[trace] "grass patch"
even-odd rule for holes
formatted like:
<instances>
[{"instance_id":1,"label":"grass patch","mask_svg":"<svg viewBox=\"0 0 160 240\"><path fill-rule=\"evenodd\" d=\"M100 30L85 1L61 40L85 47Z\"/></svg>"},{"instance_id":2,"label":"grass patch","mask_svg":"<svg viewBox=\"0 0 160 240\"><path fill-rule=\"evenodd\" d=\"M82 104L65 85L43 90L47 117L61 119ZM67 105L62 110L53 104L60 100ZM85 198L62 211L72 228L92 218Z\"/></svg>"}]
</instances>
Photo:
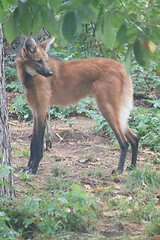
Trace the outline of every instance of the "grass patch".
<instances>
[{"instance_id":1,"label":"grass patch","mask_svg":"<svg viewBox=\"0 0 160 240\"><path fill-rule=\"evenodd\" d=\"M87 232L94 227L94 225L96 214L95 210L96 206L95 202L91 196L87 193L78 185L73 184L68 191L57 190L51 195L43 190L43 196L32 196L33 193L28 194L18 199L13 199L11 203L10 201L4 203L0 202L0 222L3 229L0 233L1 239L13 239L21 238L26 239L31 238L35 239L38 234L43 234L47 238L52 235L58 232L65 231L83 232Z\"/></svg>"},{"instance_id":2,"label":"grass patch","mask_svg":"<svg viewBox=\"0 0 160 240\"><path fill-rule=\"evenodd\" d=\"M153 170L152 170L151 166L147 166L141 169L136 168L132 171L129 174L127 178L126 187L130 189L141 188L147 188L155 190L160 187L160 176L159 171Z\"/></svg>"},{"instance_id":3,"label":"grass patch","mask_svg":"<svg viewBox=\"0 0 160 240\"><path fill-rule=\"evenodd\" d=\"M158 217L157 218L157 219L152 220L151 222L146 224L144 232L145 232L148 237L152 237L156 235L160 235L160 213Z\"/></svg>"},{"instance_id":4,"label":"grass patch","mask_svg":"<svg viewBox=\"0 0 160 240\"><path fill-rule=\"evenodd\" d=\"M53 193L57 191L66 191L70 190L71 186L71 182L69 181L65 180L67 179L62 179L59 177L54 178L54 179L51 177L50 176L47 182L46 190L52 193ZM74 181L74 179L72 182L73 185ZM70 182L70 184L68 183Z\"/></svg>"},{"instance_id":5,"label":"grass patch","mask_svg":"<svg viewBox=\"0 0 160 240\"><path fill-rule=\"evenodd\" d=\"M158 208L156 206L156 201L154 197L152 196L151 195L149 199L147 194L147 197L146 194L144 191L139 191L135 196L129 197L122 199L118 200L113 208L117 209L119 212L119 219L128 219L128 221L134 220L138 221L142 220L147 221L151 221L151 219L153 219L157 218L157 212Z\"/></svg>"},{"instance_id":6,"label":"grass patch","mask_svg":"<svg viewBox=\"0 0 160 240\"><path fill-rule=\"evenodd\" d=\"M54 177L58 177L62 176L67 175L70 173L70 169L66 167L64 168L65 167L54 166L52 169L51 174L52 172Z\"/></svg>"},{"instance_id":7,"label":"grass patch","mask_svg":"<svg viewBox=\"0 0 160 240\"><path fill-rule=\"evenodd\" d=\"M28 159L30 155L30 150L28 149L24 150L19 149L15 150L17 151L17 155L21 158L27 158Z\"/></svg>"},{"instance_id":8,"label":"grass patch","mask_svg":"<svg viewBox=\"0 0 160 240\"><path fill-rule=\"evenodd\" d=\"M109 208L111 211L115 212L115 221L119 220L122 222L129 222L136 221L137 223L143 221L147 223L145 228L143 234L148 237L153 236L160 233L160 220L159 205L159 201L157 196L158 194L157 189L159 189L160 183L160 171L153 170L149 165L141 169L135 169L131 172L128 173L128 175L123 177L123 182L124 186L120 196L112 198L112 197L108 200Z\"/></svg>"},{"instance_id":9,"label":"grass patch","mask_svg":"<svg viewBox=\"0 0 160 240\"><path fill-rule=\"evenodd\" d=\"M98 179L105 176L106 174L105 169L101 167L97 167L96 169L85 169L84 173L89 177L94 179Z\"/></svg>"}]
</instances>

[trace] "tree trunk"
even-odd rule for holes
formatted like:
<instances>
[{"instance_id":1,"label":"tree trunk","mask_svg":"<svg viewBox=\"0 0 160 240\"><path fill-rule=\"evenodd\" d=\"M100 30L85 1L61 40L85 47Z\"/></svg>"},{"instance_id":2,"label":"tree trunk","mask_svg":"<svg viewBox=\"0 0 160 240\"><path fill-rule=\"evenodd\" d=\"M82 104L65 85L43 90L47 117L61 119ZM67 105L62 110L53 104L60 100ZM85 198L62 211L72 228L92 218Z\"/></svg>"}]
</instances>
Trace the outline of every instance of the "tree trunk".
<instances>
[{"instance_id":1,"label":"tree trunk","mask_svg":"<svg viewBox=\"0 0 160 240\"><path fill-rule=\"evenodd\" d=\"M0 23L0 196L11 196L12 194L11 188L12 184L12 176L11 169L9 168L11 165L11 154L10 139L10 135L8 121L8 113L6 99L5 81L4 72L4 64L3 45L2 25ZM7 166L2 166L5 165Z\"/></svg>"}]
</instances>

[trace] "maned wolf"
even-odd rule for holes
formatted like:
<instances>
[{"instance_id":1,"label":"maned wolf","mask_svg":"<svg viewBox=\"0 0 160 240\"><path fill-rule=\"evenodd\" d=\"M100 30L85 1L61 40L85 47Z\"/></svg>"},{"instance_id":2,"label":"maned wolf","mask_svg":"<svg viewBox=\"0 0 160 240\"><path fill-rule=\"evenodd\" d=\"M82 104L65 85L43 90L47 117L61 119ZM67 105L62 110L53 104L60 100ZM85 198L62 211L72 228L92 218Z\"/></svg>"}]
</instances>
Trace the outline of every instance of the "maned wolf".
<instances>
[{"instance_id":1,"label":"maned wolf","mask_svg":"<svg viewBox=\"0 0 160 240\"><path fill-rule=\"evenodd\" d=\"M123 65L118 62L111 59L101 58L82 59L66 61L61 61L48 55L47 52L54 40L54 38L52 38L37 44L33 38L27 38L19 52L16 59L16 65L19 78L23 86L27 101L31 107L33 115L34 122L32 138L30 148L30 156L28 166L24 171L35 174L37 171L39 163L43 155L43 144L45 125L48 108L51 105L65 106L76 103L87 96L91 96L95 98L99 110L107 121L108 121L118 140L121 150L120 158L118 166L118 171L123 171L124 165L129 144L131 144L132 152L131 167L136 166L138 147L138 138L131 130L128 126L127 122L132 106L133 92L131 78L127 74Z\"/></svg>"}]
</instances>

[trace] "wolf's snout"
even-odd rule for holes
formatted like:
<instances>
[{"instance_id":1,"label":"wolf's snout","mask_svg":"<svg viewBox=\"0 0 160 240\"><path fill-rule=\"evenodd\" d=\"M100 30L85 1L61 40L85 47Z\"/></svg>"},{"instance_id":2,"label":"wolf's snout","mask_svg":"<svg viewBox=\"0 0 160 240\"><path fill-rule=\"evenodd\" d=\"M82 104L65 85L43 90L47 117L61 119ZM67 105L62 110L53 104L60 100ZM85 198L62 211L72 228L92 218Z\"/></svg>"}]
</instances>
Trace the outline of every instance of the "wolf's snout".
<instances>
[{"instance_id":1,"label":"wolf's snout","mask_svg":"<svg viewBox=\"0 0 160 240\"><path fill-rule=\"evenodd\" d=\"M53 72L52 71L48 71L42 74L42 73L40 74L46 77L49 77L53 75Z\"/></svg>"},{"instance_id":2,"label":"wolf's snout","mask_svg":"<svg viewBox=\"0 0 160 240\"><path fill-rule=\"evenodd\" d=\"M51 71L49 71L48 75L51 76L53 75L53 72Z\"/></svg>"}]
</instances>

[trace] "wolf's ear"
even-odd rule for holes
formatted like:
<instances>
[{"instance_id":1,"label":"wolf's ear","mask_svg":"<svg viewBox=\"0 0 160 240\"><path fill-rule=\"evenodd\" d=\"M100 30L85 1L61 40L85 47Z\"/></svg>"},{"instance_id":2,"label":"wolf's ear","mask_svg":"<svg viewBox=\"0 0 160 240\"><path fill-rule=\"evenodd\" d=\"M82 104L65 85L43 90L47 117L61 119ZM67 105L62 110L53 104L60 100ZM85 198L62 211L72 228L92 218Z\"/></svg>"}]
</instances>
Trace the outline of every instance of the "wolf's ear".
<instances>
[{"instance_id":1,"label":"wolf's ear","mask_svg":"<svg viewBox=\"0 0 160 240\"><path fill-rule=\"evenodd\" d=\"M50 47L55 40L55 38L53 37L51 38L50 38L40 43L40 46L47 52L50 48Z\"/></svg>"},{"instance_id":2,"label":"wolf's ear","mask_svg":"<svg viewBox=\"0 0 160 240\"><path fill-rule=\"evenodd\" d=\"M32 37L28 37L25 41L23 46L24 52L25 50L26 55L31 56L36 52L37 46L36 42L35 41Z\"/></svg>"}]
</instances>

